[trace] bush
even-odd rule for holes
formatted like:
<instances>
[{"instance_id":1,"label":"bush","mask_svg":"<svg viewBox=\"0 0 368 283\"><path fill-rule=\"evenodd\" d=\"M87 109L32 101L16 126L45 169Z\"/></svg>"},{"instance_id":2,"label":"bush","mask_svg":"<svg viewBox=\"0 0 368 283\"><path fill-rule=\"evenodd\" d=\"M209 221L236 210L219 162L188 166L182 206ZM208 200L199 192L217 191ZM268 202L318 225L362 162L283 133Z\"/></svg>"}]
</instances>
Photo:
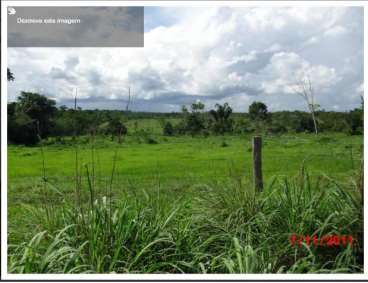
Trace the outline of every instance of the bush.
<instances>
[{"instance_id":1,"label":"bush","mask_svg":"<svg viewBox=\"0 0 368 283\"><path fill-rule=\"evenodd\" d=\"M226 143L226 141L222 141L221 145L219 146L224 147L228 147L229 145L230 144Z\"/></svg>"},{"instance_id":2,"label":"bush","mask_svg":"<svg viewBox=\"0 0 368 283\"><path fill-rule=\"evenodd\" d=\"M34 145L38 143L39 139L37 130L36 121L32 120L27 114L21 113L17 113L15 117L8 117L8 140L15 143L19 144L30 145Z\"/></svg>"},{"instance_id":3,"label":"bush","mask_svg":"<svg viewBox=\"0 0 368 283\"><path fill-rule=\"evenodd\" d=\"M146 143L149 144L158 144L158 143L155 139L151 137L147 137L146 139Z\"/></svg>"},{"instance_id":4,"label":"bush","mask_svg":"<svg viewBox=\"0 0 368 283\"><path fill-rule=\"evenodd\" d=\"M186 133L186 125L184 121L180 121L174 128L174 132L181 135L185 135Z\"/></svg>"},{"instance_id":5,"label":"bush","mask_svg":"<svg viewBox=\"0 0 368 283\"><path fill-rule=\"evenodd\" d=\"M255 130L255 128L253 124L247 119L240 119L235 122L234 131L235 133L240 134L244 134L253 133Z\"/></svg>"},{"instance_id":6,"label":"bush","mask_svg":"<svg viewBox=\"0 0 368 283\"><path fill-rule=\"evenodd\" d=\"M169 121L165 123L163 129L163 135L168 136L172 136L174 133L174 128L172 124L171 125L171 121L170 123Z\"/></svg>"},{"instance_id":7,"label":"bush","mask_svg":"<svg viewBox=\"0 0 368 283\"><path fill-rule=\"evenodd\" d=\"M282 134L287 132L287 128L283 125L280 123L275 122L277 123L272 123L271 126L270 125L267 129L267 132L271 134Z\"/></svg>"},{"instance_id":8,"label":"bush","mask_svg":"<svg viewBox=\"0 0 368 283\"><path fill-rule=\"evenodd\" d=\"M210 131L206 130L205 130L202 131L203 137L205 137L206 138L210 136Z\"/></svg>"},{"instance_id":9,"label":"bush","mask_svg":"<svg viewBox=\"0 0 368 283\"><path fill-rule=\"evenodd\" d=\"M322 144L335 143L336 141L337 140L333 138L328 136L324 136L317 139L318 143Z\"/></svg>"},{"instance_id":10,"label":"bush","mask_svg":"<svg viewBox=\"0 0 368 283\"><path fill-rule=\"evenodd\" d=\"M314 126L313 119L309 116L302 116L300 120L297 122L299 122L295 130L296 130L297 133L306 132L312 133L315 131Z\"/></svg>"},{"instance_id":11,"label":"bush","mask_svg":"<svg viewBox=\"0 0 368 283\"><path fill-rule=\"evenodd\" d=\"M364 114L363 109L364 109L363 105L363 101L362 104L361 108L357 108L352 111L349 112L349 120L351 128L350 133L353 135L359 135L363 134L364 130Z\"/></svg>"}]
</instances>

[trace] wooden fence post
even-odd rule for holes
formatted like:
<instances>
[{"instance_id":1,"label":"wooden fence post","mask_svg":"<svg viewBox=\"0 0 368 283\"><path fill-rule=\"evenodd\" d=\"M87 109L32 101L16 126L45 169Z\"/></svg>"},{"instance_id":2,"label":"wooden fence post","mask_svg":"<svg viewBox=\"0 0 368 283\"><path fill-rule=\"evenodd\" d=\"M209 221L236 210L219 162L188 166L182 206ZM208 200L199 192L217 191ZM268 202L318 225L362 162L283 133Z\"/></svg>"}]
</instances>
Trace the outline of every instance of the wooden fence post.
<instances>
[{"instance_id":1,"label":"wooden fence post","mask_svg":"<svg viewBox=\"0 0 368 283\"><path fill-rule=\"evenodd\" d=\"M263 187L262 166L262 139L260 136L257 136L253 137L253 170L254 186L256 191L262 191Z\"/></svg>"}]
</instances>

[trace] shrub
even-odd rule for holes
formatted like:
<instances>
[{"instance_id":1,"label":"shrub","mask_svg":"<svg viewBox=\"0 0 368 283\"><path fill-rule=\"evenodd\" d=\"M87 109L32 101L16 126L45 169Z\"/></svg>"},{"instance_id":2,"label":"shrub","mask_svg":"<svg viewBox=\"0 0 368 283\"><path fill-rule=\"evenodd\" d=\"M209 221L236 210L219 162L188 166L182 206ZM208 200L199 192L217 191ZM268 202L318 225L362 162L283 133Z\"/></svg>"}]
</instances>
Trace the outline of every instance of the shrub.
<instances>
[{"instance_id":1,"label":"shrub","mask_svg":"<svg viewBox=\"0 0 368 283\"><path fill-rule=\"evenodd\" d=\"M287 132L287 128L283 125L280 123L275 122L273 123L267 128L267 132L271 134L282 134Z\"/></svg>"},{"instance_id":2,"label":"shrub","mask_svg":"<svg viewBox=\"0 0 368 283\"><path fill-rule=\"evenodd\" d=\"M302 116L300 120L299 119L298 124L295 129L297 133L306 132L307 132L311 133L315 131L314 126L313 120L311 117L307 116Z\"/></svg>"},{"instance_id":3,"label":"shrub","mask_svg":"<svg viewBox=\"0 0 368 283\"><path fill-rule=\"evenodd\" d=\"M158 143L155 139L151 137L147 137L146 142L146 143L151 144L158 144Z\"/></svg>"},{"instance_id":4,"label":"shrub","mask_svg":"<svg viewBox=\"0 0 368 283\"><path fill-rule=\"evenodd\" d=\"M224 147L228 147L229 145L230 144L226 143L226 141L222 141L221 145L219 146Z\"/></svg>"},{"instance_id":5,"label":"shrub","mask_svg":"<svg viewBox=\"0 0 368 283\"><path fill-rule=\"evenodd\" d=\"M172 124L171 125L171 121L170 123L169 121L165 123L163 129L163 134L166 136L172 136L174 133L174 128Z\"/></svg>"},{"instance_id":6,"label":"shrub","mask_svg":"<svg viewBox=\"0 0 368 283\"><path fill-rule=\"evenodd\" d=\"M240 134L244 134L253 133L255 130L255 128L253 124L247 119L240 119L235 122L234 131L235 133Z\"/></svg>"}]
</instances>

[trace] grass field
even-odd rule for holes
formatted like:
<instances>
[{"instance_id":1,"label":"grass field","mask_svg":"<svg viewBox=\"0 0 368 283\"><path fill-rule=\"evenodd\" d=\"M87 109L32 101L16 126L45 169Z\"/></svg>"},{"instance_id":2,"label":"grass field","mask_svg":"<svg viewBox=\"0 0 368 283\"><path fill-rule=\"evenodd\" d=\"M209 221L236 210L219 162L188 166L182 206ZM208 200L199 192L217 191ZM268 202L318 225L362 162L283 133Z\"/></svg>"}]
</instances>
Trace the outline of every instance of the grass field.
<instances>
[{"instance_id":1,"label":"grass field","mask_svg":"<svg viewBox=\"0 0 368 283\"><path fill-rule=\"evenodd\" d=\"M362 136L350 136L339 134L266 136L263 141L263 172L265 180L265 191L255 196L252 186L251 136L164 137L154 133L151 138L157 143L149 144L138 136L128 135L121 145L106 138L97 138L92 142L89 137L79 137L77 147L71 142L33 147L8 146L8 213L9 265L12 272L249 272L362 272L362 243L358 240L354 248L291 248L288 240L291 234L353 234L358 239L362 236L362 214L356 182L359 173L363 142ZM76 147L78 151L80 183L83 221L73 214L75 202ZM27 250L27 245L36 246L33 250ZM68 248L60 253L61 246Z\"/></svg>"},{"instance_id":2,"label":"grass field","mask_svg":"<svg viewBox=\"0 0 368 283\"><path fill-rule=\"evenodd\" d=\"M230 173L250 177L251 171L251 136L239 136L198 138L184 137L156 137L158 144L147 144L129 135L121 146L120 144L116 172L123 179L151 180L153 175L159 175L164 180L169 180L175 178L202 178L206 180L216 177L228 177ZM293 176L297 173L303 161L313 174L325 173L329 175L340 179L351 175L351 171L359 167L359 160L362 150L362 137L358 136L334 135L317 136L302 135L267 137L263 141L264 170L266 178L275 175ZM8 150L8 160L9 164L8 175L11 184L24 181L28 182L30 178L39 178L42 174L42 156L39 147L28 147L10 146ZM75 150L73 146L57 145L51 145L44 148L47 176L51 178L67 178L74 175L75 165ZM112 160L115 150L118 145L106 139L98 139L95 143L95 161L98 161L97 168L102 176L110 175L112 164ZM80 163L86 163L91 162L91 145L87 142L79 146L80 150ZM84 139L88 142L88 136Z\"/></svg>"}]
</instances>

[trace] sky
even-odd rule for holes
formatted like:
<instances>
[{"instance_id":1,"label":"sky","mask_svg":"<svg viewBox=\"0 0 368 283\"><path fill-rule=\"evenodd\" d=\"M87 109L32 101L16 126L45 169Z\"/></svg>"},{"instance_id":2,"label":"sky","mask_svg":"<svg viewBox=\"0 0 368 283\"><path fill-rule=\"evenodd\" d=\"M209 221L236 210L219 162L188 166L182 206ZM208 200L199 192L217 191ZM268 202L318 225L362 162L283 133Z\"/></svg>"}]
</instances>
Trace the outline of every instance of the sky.
<instances>
[{"instance_id":1,"label":"sky","mask_svg":"<svg viewBox=\"0 0 368 283\"><path fill-rule=\"evenodd\" d=\"M295 91L295 85L306 76L310 79L317 103L324 110L347 111L360 106L363 89L363 7L298 7L146 7L144 13L144 47L114 48L8 48L8 65L17 80L8 84L8 101L14 101L21 91L35 91L56 100L58 105L72 106L74 94L77 88L79 106L86 109L125 109L128 98L128 90L130 86L132 99L131 110L161 112L180 111L181 106L199 100L205 104L208 111L216 104L228 102L235 112L246 112L253 101L263 101L270 111L289 110L308 110L305 102Z\"/></svg>"}]
</instances>

